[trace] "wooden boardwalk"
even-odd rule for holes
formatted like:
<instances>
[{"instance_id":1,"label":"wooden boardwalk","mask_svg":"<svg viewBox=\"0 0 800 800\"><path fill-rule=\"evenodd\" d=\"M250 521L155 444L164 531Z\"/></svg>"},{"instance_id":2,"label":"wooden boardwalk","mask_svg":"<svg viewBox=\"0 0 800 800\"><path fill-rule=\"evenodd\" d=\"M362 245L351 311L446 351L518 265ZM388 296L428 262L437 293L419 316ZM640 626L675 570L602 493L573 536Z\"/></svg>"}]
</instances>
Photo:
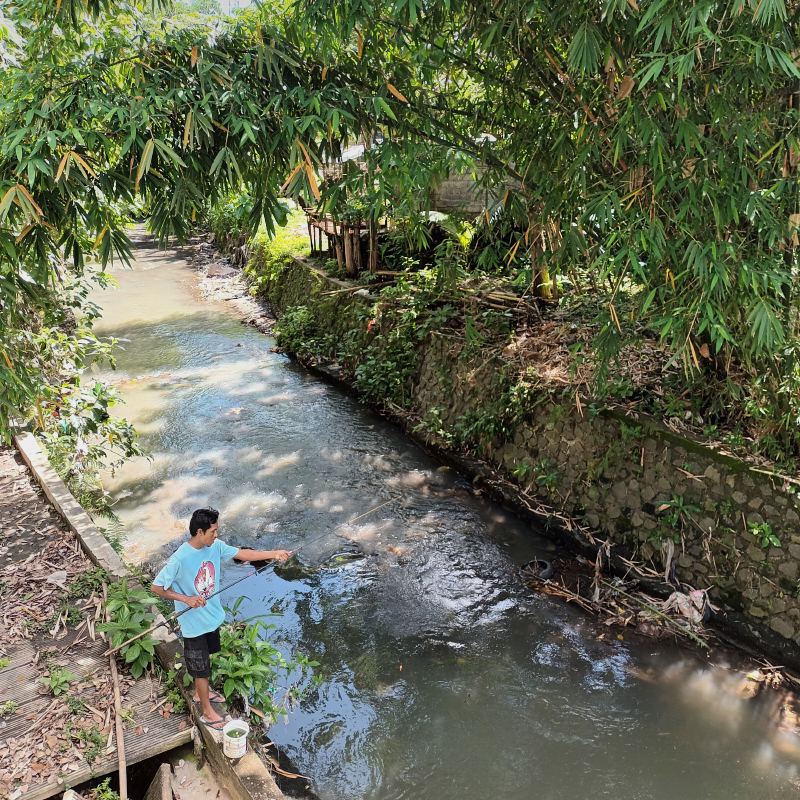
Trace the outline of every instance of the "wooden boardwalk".
<instances>
[{"instance_id":1,"label":"wooden boardwalk","mask_svg":"<svg viewBox=\"0 0 800 800\"><path fill-rule=\"evenodd\" d=\"M89 622L99 613L97 602L87 590L82 598L69 588L72 582L93 569L72 533L65 529L42 496L35 491L28 473L17 464L12 450L0 449L0 508L6 521L0 533L0 659L8 658L8 665L0 668L0 798L11 800L43 800L91 778L118 770L114 723L113 688L108 657L103 655L108 646ZM136 681L123 672L121 676L122 708L128 722L124 733L126 762L132 764L191 741L191 723L187 715L171 713L162 684L145 676ZM55 698L40 680L56 665L75 675L65 692Z\"/></svg>"},{"instance_id":2,"label":"wooden boardwalk","mask_svg":"<svg viewBox=\"0 0 800 800\"><path fill-rule=\"evenodd\" d=\"M99 641L79 644L74 650L68 650L61 659L79 680L73 683L67 695L55 698L38 694L41 671L30 664L37 653L27 642L14 652L12 663L0 672L0 699L13 698L20 706L0 732L0 754L8 750L19 766L18 778L28 789L17 796L22 800L42 800L65 790L66 785L75 786L93 777L117 771L118 764L113 715L113 692L107 658L103 655L108 645ZM133 764L191 741L191 727L186 714L162 716L153 707L165 699L156 682L143 678L137 681L123 680L122 712L134 711L124 733L126 762ZM79 737L83 730L100 732L105 741L99 759L88 765ZM83 704L84 712L70 712L70 702L74 709ZM36 779L44 774L48 776L44 781Z\"/></svg>"}]
</instances>

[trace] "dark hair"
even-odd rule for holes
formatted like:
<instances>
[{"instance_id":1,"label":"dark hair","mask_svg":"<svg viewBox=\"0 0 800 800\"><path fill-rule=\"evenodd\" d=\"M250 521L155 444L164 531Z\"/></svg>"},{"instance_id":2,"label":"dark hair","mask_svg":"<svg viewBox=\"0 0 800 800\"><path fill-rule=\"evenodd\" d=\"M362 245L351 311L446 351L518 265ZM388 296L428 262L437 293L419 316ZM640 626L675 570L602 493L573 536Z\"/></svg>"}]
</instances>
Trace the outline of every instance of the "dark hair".
<instances>
[{"instance_id":1,"label":"dark hair","mask_svg":"<svg viewBox=\"0 0 800 800\"><path fill-rule=\"evenodd\" d=\"M217 523L219 516L219 512L211 507L194 510L189 525L190 536L194 536L199 531L207 531L213 524Z\"/></svg>"}]
</instances>

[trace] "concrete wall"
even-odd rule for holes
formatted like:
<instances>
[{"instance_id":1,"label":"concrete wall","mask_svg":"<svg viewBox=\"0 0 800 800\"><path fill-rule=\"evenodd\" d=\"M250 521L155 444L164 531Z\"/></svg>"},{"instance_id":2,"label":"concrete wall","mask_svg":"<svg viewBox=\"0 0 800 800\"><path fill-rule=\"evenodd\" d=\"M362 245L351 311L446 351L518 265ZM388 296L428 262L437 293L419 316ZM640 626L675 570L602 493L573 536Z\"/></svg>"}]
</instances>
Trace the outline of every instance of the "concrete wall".
<instances>
[{"instance_id":1,"label":"concrete wall","mask_svg":"<svg viewBox=\"0 0 800 800\"><path fill-rule=\"evenodd\" d=\"M443 213L449 213L456 211L474 217L482 213L495 200L484 191L480 191L472 172L461 174L453 174L444 181L437 189L431 209ZM479 177L483 170L479 170L475 173Z\"/></svg>"}]
</instances>

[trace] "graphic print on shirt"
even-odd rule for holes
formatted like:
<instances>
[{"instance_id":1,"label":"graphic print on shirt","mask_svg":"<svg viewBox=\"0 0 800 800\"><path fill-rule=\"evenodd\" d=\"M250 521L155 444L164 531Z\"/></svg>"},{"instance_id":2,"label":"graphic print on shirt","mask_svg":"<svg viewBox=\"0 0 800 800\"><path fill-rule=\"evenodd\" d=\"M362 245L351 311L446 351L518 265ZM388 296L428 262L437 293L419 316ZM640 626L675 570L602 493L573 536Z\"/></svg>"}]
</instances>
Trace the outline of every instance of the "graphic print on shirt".
<instances>
[{"instance_id":1,"label":"graphic print on shirt","mask_svg":"<svg viewBox=\"0 0 800 800\"><path fill-rule=\"evenodd\" d=\"M213 593L215 585L215 571L214 564L210 561L203 561L198 572L194 582L195 589L197 590L198 594L206 598Z\"/></svg>"}]
</instances>

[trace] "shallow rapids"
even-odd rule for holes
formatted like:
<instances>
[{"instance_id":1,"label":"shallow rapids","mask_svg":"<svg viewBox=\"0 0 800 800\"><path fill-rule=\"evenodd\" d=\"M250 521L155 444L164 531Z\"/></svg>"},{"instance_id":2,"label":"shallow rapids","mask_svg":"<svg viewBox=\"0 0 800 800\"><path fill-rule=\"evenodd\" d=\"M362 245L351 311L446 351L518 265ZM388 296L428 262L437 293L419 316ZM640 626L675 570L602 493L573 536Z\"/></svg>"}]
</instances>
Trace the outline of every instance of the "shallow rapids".
<instances>
[{"instance_id":1,"label":"shallow rapids","mask_svg":"<svg viewBox=\"0 0 800 800\"><path fill-rule=\"evenodd\" d=\"M120 289L94 297L105 310L98 332L126 339L114 374L128 406L122 412L135 424L154 459L133 462L105 481L125 526L123 545L129 561L158 563L182 541L190 511L208 503L221 511L221 537L238 546L292 549L395 496L400 499L352 525L341 527L301 551L303 562L320 568L308 576L253 578L234 590L247 596L247 615L280 611L273 621L287 650L297 646L323 663L325 684L270 734L314 784L322 800L378 799L461 800L485 797L508 799L643 798L782 799L797 791L800 752L793 739L778 736L769 720L775 699L742 700L725 685L726 674L669 647L604 629L575 609L531 595L515 576L516 567L554 548L516 517L473 493L468 482L432 461L398 430L354 400L270 350L274 342L244 325L226 303L198 300L194 269L176 253L162 254L150 246L141 248L135 269L115 272ZM246 568L231 566L226 581Z\"/></svg>"}]
</instances>

